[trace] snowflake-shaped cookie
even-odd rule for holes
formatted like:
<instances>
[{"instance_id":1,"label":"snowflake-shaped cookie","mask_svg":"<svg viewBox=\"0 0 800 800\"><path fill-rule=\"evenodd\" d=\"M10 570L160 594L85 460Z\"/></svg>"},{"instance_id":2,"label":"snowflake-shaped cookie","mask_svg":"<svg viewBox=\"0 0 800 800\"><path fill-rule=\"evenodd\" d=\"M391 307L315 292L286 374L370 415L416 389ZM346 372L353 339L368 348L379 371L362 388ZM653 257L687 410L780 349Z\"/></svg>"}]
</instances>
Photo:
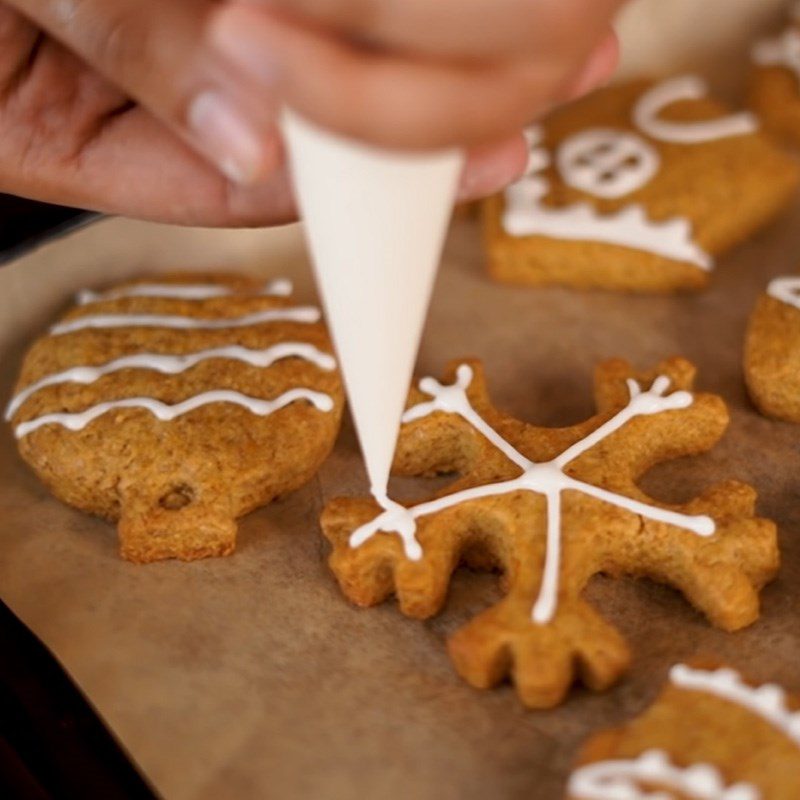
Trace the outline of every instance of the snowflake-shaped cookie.
<instances>
[{"instance_id":1,"label":"snowflake-shaped cookie","mask_svg":"<svg viewBox=\"0 0 800 800\"><path fill-rule=\"evenodd\" d=\"M583 588L594 574L645 576L675 586L717 626L732 631L750 623L758 616L758 590L776 573L778 558L774 524L754 516L755 493L750 487L730 481L677 508L654 502L635 483L650 466L665 460L706 451L720 438L727 424L727 411L718 396L690 393L695 369L685 360L672 359L650 375L635 375L624 361L608 361L598 369L595 391L599 414L584 422L564 429L539 428L505 416L491 405L480 364L470 360L454 364L444 385L426 377L413 392L398 445L395 468L398 474L417 475L457 472L460 477L435 499L407 508L390 500L344 499L333 499L322 514L322 530L333 545L330 564L348 598L361 606L373 605L396 593L402 613L423 619L435 614L444 603L450 575L461 561L477 567L501 567L505 573L506 597L454 634L448 646L458 672L475 687L488 687L511 675L526 706L547 707L560 703L577 674L586 685L597 690L609 687L627 667L630 652L622 638L582 597Z\"/></svg>"}]
</instances>

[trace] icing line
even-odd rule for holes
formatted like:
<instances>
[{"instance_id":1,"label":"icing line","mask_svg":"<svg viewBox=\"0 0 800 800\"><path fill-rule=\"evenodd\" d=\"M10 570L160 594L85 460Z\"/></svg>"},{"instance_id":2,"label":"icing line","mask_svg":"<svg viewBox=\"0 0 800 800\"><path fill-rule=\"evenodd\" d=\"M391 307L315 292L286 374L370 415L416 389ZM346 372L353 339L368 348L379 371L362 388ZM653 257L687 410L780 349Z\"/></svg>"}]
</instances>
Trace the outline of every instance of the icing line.
<instances>
[{"instance_id":1,"label":"icing line","mask_svg":"<svg viewBox=\"0 0 800 800\"><path fill-rule=\"evenodd\" d=\"M753 62L761 66L777 66L786 68L793 73L798 82L800 82L800 32L795 29L788 29L777 37L760 41L753 48L751 54Z\"/></svg>"},{"instance_id":2,"label":"icing line","mask_svg":"<svg viewBox=\"0 0 800 800\"><path fill-rule=\"evenodd\" d=\"M15 429L16 438L21 439L44 425L53 424L60 425L72 431L80 431L94 420L114 409L131 408L144 408L162 421L169 421L205 405L213 403L230 403L244 407L257 416L267 416L284 407L299 400L307 400L319 410L323 412L330 412L334 406L333 400L329 395L303 388L294 388L271 400L250 397L239 392L230 390L217 390L201 393L176 404L172 405L147 397L137 397L101 403L82 412L48 414L20 424Z\"/></svg>"},{"instance_id":3,"label":"icing line","mask_svg":"<svg viewBox=\"0 0 800 800\"><path fill-rule=\"evenodd\" d=\"M674 685L684 689L709 693L740 706L759 716L784 734L796 745L800 747L800 711L790 711L786 706L786 695L783 689L775 684L765 684L759 687L753 687L747 684L735 670L723 667L712 671L693 668L683 664L676 664L670 671L670 680Z\"/></svg>"},{"instance_id":4,"label":"icing line","mask_svg":"<svg viewBox=\"0 0 800 800\"><path fill-rule=\"evenodd\" d=\"M601 442L635 417L688 407L694 401L690 392L678 391L666 396L671 380L660 375L646 392L634 381L628 381L630 397L627 405L585 438L575 443L549 462L538 463L529 460L494 430L473 408L466 393L474 375L469 365L461 364L456 371L456 382L446 386L429 377L419 382L420 389L434 398L411 408L402 416L405 424L438 411L460 415L523 472L516 478L467 489L407 508L383 496L375 496L384 511L354 531L349 538L350 547L359 547L378 532L396 532L401 538L406 556L412 560L419 560L424 553L415 536L417 519L471 500L521 491L527 491L543 495L546 501L547 515L545 564L539 594L532 610L532 620L540 625L548 623L556 612L560 563L561 535L560 525L561 493L570 490L580 492L652 520L683 528L699 536L712 536L716 530L713 519L705 515L688 515L644 503L589 484L567 475L563 469L578 457Z\"/></svg>"},{"instance_id":5,"label":"icing line","mask_svg":"<svg viewBox=\"0 0 800 800\"><path fill-rule=\"evenodd\" d=\"M101 292L85 289L77 293L76 301L79 306L102 301L130 297L158 297L189 300L202 300L211 298L235 296L247 297L270 296L288 297L292 291L292 283L287 279L274 279L253 292L239 292L226 285L211 283L198 284L162 283L142 283Z\"/></svg>"},{"instance_id":6,"label":"icing line","mask_svg":"<svg viewBox=\"0 0 800 800\"><path fill-rule=\"evenodd\" d=\"M750 112L741 112L703 121L688 122L666 121L658 116L664 108L680 100L696 100L705 97L707 93L707 86L702 79L692 75L674 78L660 83L647 90L639 99L634 108L632 116L637 127L652 138L666 142L682 144L697 144L720 139L751 134L758 130L758 119Z\"/></svg>"},{"instance_id":7,"label":"icing line","mask_svg":"<svg viewBox=\"0 0 800 800\"><path fill-rule=\"evenodd\" d=\"M245 327L260 324L281 321L290 321L302 323L314 323L320 321L321 315L317 308L309 306L271 309L253 313L238 317L209 319L178 315L140 314L111 314L89 315L58 323L52 326L49 331L51 335L57 336L88 328L97 329L127 327L162 327L189 330L199 329L212 330Z\"/></svg>"},{"instance_id":8,"label":"icing line","mask_svg":"<svg viewBox=\"0 0 800 800\"><path fill-rule=\"evenodd\" d=\"M776 299L794 307L800 310L800 277L781 277L773 279L768 285L767 290L767 294Z\"/></svg>"},{"instance_id":9,"label":"icing line","mask_svg":"<svg viewBox=\"0 0 800 800\"><path fill-rule=\"evenodd\" d=\"M258 350L236 345L207 349L182 355L173 355L149 353L139 353L118 358L98 366L77 366L45 377L21 390L10 402L5 413L5 419L9 421L28 398L45 387L70 382L82 384L91 384L103 376L124 369L150 369L165 374L179 374L208 359L219 358L239 360L256 367L265 368L282 359L296 357L310 362L322 369L329 371L335 368L335 361L333 357L310 344L297 342L282 342L267 348Z\"/></svg>"},{"instance_id":10,"label":"icing line","mask_svg":"<svg viewBox=\"0 0 800 800\"><path fill-rule=\"evenodd\" d=\"M650 750L633 759L617 759L594 762L578 768L569 778L568 793L575 800L668 800L672 796L657 790L649 791L636 787L642 783L659 784L693 800L760 800L761 794L757 786L742 782L726 787L722 776L716 767L706 763L698 764L685 768L674 765L666 752L659 750Z\"/></svg>"},{"instance_id":11,"label":"icing line","mask_svg":"<svg viewBox=\"0 0 800 800\"><path fill-rule=\"evenodd\" d=\"M616 213L601 214L589 203L579 203L562 207L547 206L542 202L549 191L549 183L541 173L549 164L549 155L545 149L537 146L543 139L543 130L537 126L531 126L525 133L532 146L529 157L527 174L505 190L506 205L502 218L502 226L508 234L514 236L542 236L563 241L586 241L617 245L647 252L667 258L690 263L704 270L713 269L712 257L693 242L691 224L688 219L679 217L659 222L649 220L641 204L629 205Z\"/></svg>"}]
</instances>

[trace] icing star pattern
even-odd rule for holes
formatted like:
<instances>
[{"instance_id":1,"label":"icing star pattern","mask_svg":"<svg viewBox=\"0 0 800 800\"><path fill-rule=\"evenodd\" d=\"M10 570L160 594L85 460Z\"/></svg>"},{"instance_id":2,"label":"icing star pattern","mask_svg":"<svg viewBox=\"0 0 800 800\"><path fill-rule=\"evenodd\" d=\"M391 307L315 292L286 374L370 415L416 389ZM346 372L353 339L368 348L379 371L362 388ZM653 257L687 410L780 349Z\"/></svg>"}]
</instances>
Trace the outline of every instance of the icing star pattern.
<instances>
[{"instance_id":1,"label":"icing star pattern","mask_svg":"<svg viewBox=\"0 0 800 800\"><path fill-rule=\"evenodd\" d=\"M599 369L596 390L599 413L585 422L565 429L538 428L501 415L490 403L479 363L456 364L450 384L423 379L406 414L395 466L400 474L425 475L453 471L460 476L440 497L407 508L382 497L382 511L371 500L339 499L331 502L322 516L323 531L335 547L330 562L347 597L361 605L373 605L395 592L403 613L423 619L439 611L445 599L450 575L459 562L503 569L507 593L501 602L479 615L452 637L448 647L459 673L475 686L487 687L511 676L525 704L536 708L560 703L576 676L593 689L607 688L625 671L629 658L628 646L581 596L594 574L647 576L676 587L715 624L730 631L748 624L758 616L758 589L774 574L777 564L774 524L754 517L754 492L740 483L721 484L681 507L668 507L650 499L636 485L637 478L657 462L710 449L723 432L728 418L720 398L690 392L694 369L684 360L672 359L651 375L635 376L624 362L610 361Z\"/></svg>"}]
</instances>

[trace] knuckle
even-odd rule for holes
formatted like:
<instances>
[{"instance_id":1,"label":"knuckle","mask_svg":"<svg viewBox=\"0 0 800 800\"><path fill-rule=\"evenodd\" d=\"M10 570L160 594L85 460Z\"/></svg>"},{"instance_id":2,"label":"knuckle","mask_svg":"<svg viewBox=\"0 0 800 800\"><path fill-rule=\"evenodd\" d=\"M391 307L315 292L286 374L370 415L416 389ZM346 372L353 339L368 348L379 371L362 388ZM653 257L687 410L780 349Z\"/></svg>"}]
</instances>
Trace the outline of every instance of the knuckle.
<instances>
[{"instance_id":1,"label":"knuckle","mask_svg":"<svg viewBox=\"0 0 800 800\"><path fill-rule=\"evenodd\" d=\"M76 35L82 39L89 59L103 70L124 77L148 62L146 55L150 48L150 27L144 14L136 12L135 6L127 3L106 3L95 0L72 0L72 23Z\"/></svg>"}]
</instances>

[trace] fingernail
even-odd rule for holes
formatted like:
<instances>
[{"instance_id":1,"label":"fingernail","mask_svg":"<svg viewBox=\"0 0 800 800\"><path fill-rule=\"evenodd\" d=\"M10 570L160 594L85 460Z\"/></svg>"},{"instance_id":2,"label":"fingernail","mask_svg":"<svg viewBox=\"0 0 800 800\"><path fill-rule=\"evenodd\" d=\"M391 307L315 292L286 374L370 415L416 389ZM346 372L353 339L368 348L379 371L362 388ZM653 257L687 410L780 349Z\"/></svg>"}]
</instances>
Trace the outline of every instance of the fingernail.
<instances>
[{"instance_id":1,"label":"fingernail","mask_svg":"<svg viewBox=\"0 0 800 800\"><path fill-rule=\"evenodd\" d=\"M251 126L248 120L223 95L211 90L199 94L190 104L187 117L189 127L203 149L229 179L240 184L253 183L259 175L264 157L260 136Z\"/></svg>"},{"instance_id":2,"label":"fingernail","mask_svg":"<svg viewBox=\"0 0 800 800\"><path fill-rule=\"evenodd\" d=\"M458 188L457 197L458 201L479 199L498 192L517 179L524 173L528 155L528 149L523 136L519 135L511 138L497 145L470 153Z\"/></svg>"},{"instance_id":3,"label":"fingernail","mask_svg":"<svg viewBox=\"0 0 800 800\"><path fill-rule=\"evenodd\" d=\"M616 35L611 34L600 43L590 55L577 76L572 82L568 91L568 99L577 99L606 84L613 75L619 60L619 44Z\"/></svg>"},{"instance_id":4,"label":"fingernail","mask_svg":"<svg viewBox=\"0 0 800 800\"><path fill-rule=\"evenodd\" d=\"M278 82L281 70L279 65L271 53L269 45L265 40L264 27L267 23L262 13L241 6L222 8L215 16L209 30L211 43L221 55L262 84L273 86Z\"/></svg>"}]
</instances>

